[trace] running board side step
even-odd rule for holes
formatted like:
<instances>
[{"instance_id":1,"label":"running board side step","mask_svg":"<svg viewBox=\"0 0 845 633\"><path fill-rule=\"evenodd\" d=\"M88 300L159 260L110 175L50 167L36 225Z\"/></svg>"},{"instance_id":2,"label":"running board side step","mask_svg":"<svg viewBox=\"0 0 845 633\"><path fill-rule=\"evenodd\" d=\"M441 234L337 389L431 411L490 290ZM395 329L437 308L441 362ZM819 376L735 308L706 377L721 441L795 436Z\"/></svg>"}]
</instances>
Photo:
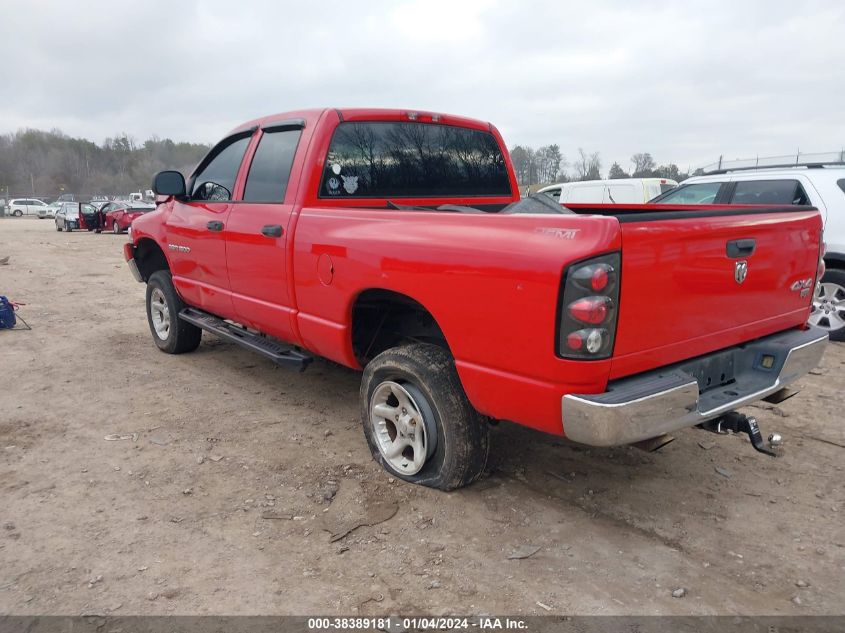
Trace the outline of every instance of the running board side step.
<instances>
[{"instance_id":1,"label":"running board side step","mask_svg":"<svg viewBox=\"0 0 845 633\"><path fill-rule=\"evenodd\" d=\"M204 330L212 333L223 339L237 344L261 355L280 365L304 371L309 363L313 361L313 357L296 349L292 346L249 331L244 328L227 322L213 315L194 308L185 308L179 312L179 318Z\"/></svg>"}]
</instances>

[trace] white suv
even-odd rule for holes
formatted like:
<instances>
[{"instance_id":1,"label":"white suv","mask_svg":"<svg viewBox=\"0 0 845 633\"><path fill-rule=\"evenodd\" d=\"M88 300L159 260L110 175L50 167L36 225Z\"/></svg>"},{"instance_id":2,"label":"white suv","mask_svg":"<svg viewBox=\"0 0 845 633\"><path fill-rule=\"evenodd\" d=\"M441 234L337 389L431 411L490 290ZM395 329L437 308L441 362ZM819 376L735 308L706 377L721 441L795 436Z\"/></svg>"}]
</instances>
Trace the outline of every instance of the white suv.
<instances>
[{"instance_id":1,"label":"white suv","mask_svg":"<svg viewBox=\"0 0 845 633\"><path fill-rule=\"evenodd\" d=\"M44 201L33 198L28 198L20 199L10 199L6 209L6 214L18 217L28 215L39 216L39 210L43 211L48 206Z\"/></svg>"},{"instance_id":2,"label":"white suv","mask_svg":"<svg viewBox=\"0 0 845 633\"><path fill-rule=\"evenodd\" d=\"M654 200L656 204L780 204L811 205L819 209L825 221L826 271L817 290L810 322L828 330L832 340L845 341L845 164L818 163L788 167L727 169L685 180L679 186Z\"/></svg>"}]
</instances>

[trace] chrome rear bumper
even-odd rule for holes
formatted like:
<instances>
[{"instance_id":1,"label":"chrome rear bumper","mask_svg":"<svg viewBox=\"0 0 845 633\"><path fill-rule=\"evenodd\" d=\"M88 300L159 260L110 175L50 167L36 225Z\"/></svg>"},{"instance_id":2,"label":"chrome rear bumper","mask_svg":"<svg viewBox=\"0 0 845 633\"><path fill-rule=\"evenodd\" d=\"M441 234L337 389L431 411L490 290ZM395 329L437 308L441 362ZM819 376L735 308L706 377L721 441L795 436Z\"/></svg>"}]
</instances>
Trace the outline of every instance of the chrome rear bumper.
<instances>
[{"instance_id":1,"label":"chrome rear bumper","mask_svg":"<svg viewBox=\"0 0 845 633\"><path fill-rule=\"evenodd\" d=\"M812 326L809 330L790 330L692 360L609 383L606 393L585 395L571 394L562 397L562 413L565 436L574 441L595 446L608 446L628 444L699 424L737 408L766 397L805 375L820 362L828 338L827 331ZM735 381L702 392L699 380L692 374L714 362L721 363L734 372Z\"/></svg>"}]
</instances>

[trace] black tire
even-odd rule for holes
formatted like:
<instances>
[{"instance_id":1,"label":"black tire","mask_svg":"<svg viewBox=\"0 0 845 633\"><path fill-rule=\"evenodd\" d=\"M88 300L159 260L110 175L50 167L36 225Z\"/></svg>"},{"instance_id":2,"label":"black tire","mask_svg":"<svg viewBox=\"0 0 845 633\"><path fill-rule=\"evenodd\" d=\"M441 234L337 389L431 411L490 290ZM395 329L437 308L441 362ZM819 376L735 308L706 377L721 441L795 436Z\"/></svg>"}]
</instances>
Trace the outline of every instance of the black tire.
<instances>
[{"instance_id":1,"label":"black tire","mask_svg":"<svg viewBox=\"0 0 845 633\"><path fill-rule=\"evenodd\" d=\"M121 230L117 221L113 221L113 223L112 230L114 234L118 234L122 233L122 230Z\"/></svg>"},{"instance_id":2,"label":"black tire","mask_svg":"<svg viewBox=\"0 0 845 633\"><path fill-rule=\"evenodd\" d=\"M64 228L65 231L67 232L71 232L72 230L70 226L66 224Z\"/></svg>"},{"instance_id":3,"label":"black tire","mask_svg":"<svg viewBox=\"0 0 845 633\"><path fill-rule=\"evenodd\" d=\"M200 345L202 333L201 329L179 318L179 312L186 307L176 291L172 281L170 272L166 270L159 270L152 274L147 281L146 298L146 310L150 329L154 342L160 350L170 354L179 354L194 351ZM169 317L170 327L165 339L157 333L151 308L151 299L156 289L160 290L164 297Z\"/></svg>"},{"instance_id":4,"label":"black tire","mask_svg":"<svg viewBox=\"0 0 845 633\"><path fill-rule=\"evenodd\" d=\"M23 212L20 210L16 210L13 212L13 216L16 217L21 217L23 216Z\"/></svg>"},{"instance_id":5,"label":"black tire","mask_svg":"<svg viewBox=\"0 0 845 633\"><path fill-rule=\"evenodd\" d=\"M60 226L59 226L57 222L56 225L56 231L61 232L62 230Z\"/></svg>"},{"instance_id":6,"label":"black tire","mask_svg":"<svg viewBox=\"0 0 845 633\"><path fill-rule=\"evenodd\" d=\"M374 459L391 474L406 481L446 491L466 486L480 477L486 465L489 449L489 431L486 419L475 410L467 399L450 354L442 348L428 344L413 344L390 349L380 354L369 363L364 370L360 392L361 412L364 433ZM436 446L417 474L407 475L394 468L380 450L375 428L370 416L370 405L377 388L386 381L403 384L413 395L425 420L427 429L431 423L436 430Z\"/></svg>"},{"instance_id":7,"label":"black tire","mask_svg":"<svg viewBox=\"0 0 845 633\"><path fill-rule=\"evenodd\" d=\"M845 270L835 268L827 269L821 280L823 284L835 284L845 289ZM836 341L845 341L845 326L834 329L824 328L827 329L831 340ZM827 321L828 325L831 321Z\"/></svg>"}]
</instances>

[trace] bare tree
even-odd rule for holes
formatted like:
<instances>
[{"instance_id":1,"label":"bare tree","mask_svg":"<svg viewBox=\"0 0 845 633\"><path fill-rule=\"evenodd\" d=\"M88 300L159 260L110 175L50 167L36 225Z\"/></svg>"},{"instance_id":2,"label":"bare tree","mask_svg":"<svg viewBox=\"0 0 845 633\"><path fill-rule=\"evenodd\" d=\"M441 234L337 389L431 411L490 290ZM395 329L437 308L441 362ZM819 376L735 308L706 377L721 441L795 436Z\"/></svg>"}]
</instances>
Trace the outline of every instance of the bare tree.
<instances>
[{"instance_id":1,"label":"bare tree","mask_svg":"<svg viewBox=\"0 0 845 633\"><path fill-rule=\"evenodd\" d=\"M631 163L633 164L632 177L651 177L655 168L655 163L650 153L636 153L631 158Z\"/></svg>"},{"instance_id":2,"label":"bare tree","mask_svg":"<svg viewBox=\"0 0 845 633\"><path fill-rule=\"evenodd\" d=\"M577 180L596 180L601 179L601 162L599 152L595 152L591 154L587 154L582 148L578 148L578 158L574 164Z\"/></svg>"}]
</instances>

